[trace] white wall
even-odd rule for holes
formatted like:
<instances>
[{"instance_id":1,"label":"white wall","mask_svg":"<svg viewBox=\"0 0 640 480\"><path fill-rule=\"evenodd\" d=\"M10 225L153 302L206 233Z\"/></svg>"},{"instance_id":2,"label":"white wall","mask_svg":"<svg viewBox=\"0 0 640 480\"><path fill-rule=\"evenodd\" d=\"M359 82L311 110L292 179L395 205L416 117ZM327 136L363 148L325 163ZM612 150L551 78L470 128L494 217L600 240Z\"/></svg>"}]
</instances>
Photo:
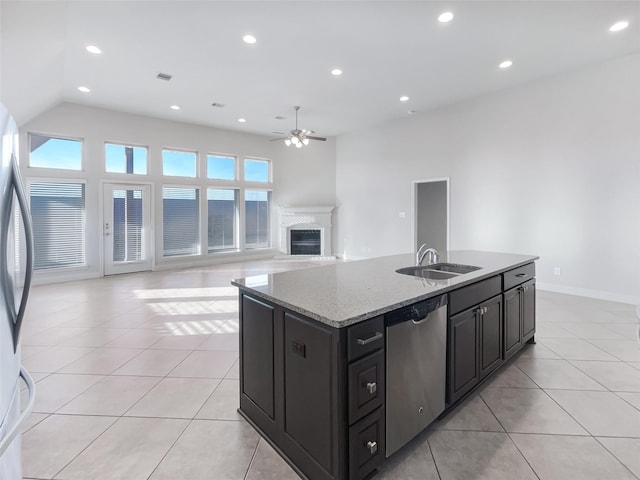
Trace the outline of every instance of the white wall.
<instances>
[{"instance_id":1,"label":"white wall","mask_svg":"<svg viewBox=\"0 0 640 480\"><path fill-rule=\"evenodd\" d=\"M204 184L200 179L168 179L162 176L161 151L165 147L190 150L199 152L200 171L206 172L206 153L234 154L241 162L244 157L268 158L273 161L272 228L272 243L277 248L277 205L286 204L291 206L312 205L335 205L335 139L331 138L324 142L313 142L304 149L287 148L282 142L269 142L269 137L170 121L66 103L63 103L43 113L20 128L21 136L21 171L26 178L86 178L87 228L87 268L61 271L37 272L39 281L94 277L102 274L102 215L100 201L102 195L101 182L105 180L116 182L151 182L153 191L152 206L155 225L155 268L177 267L219 261L237 261L248 254L230 254L204 255L200 257L162 258L162 239L159 227L162 223L162 204L161 191L163 183L193 185ZM83 139L84 171L80 172L31 168L27 166L27 138L28 132ZM104 142L149 146L149 176L135 176L104 173ZM255 252L269 255L274 252Z\"/></svg>"},{"instance_id":2,"label":"white wall","mask_svg":"<svg viewBox=\"0 0 640 480\"><path fill-rule=\"evenodd\" d=\"M412 180L451 177L451 248L511 252L540 255L537 273L540 287L565 292L640 303L640 87L640 55L635 55L434 111L416 115L337 138L337 251L348 257L374 256L411 251L413 238L412 213L399 219L399 211L412 212ZM562 276L553 276L553 266L561 266Z\"/></svg>"}]
</instances>

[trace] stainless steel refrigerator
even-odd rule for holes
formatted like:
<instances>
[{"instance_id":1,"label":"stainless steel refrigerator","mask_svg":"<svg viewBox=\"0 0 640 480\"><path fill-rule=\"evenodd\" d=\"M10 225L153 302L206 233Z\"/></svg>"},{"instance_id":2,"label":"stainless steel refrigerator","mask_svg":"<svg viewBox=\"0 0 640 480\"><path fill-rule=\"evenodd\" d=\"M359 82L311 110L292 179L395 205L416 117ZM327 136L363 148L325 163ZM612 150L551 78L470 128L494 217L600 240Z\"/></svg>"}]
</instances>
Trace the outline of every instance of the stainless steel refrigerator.
<instances>
[{"instance_id":1,"label":"stainless steel refrigerator","mask_svg":"<svg viewBox=\"0 0 640 480\"><path fill-rule=\"evenodd\" d=\"M21 365L20 333L31 282L33 262L33 244L31 220L25 193L18 166L18 130L15 122L3 104L0 103L1 129L2 136L0 174L0 357L0 480L18 480L22 479L21 458L21 427L31 411L35 397L35 386L27 371ZM21 388L22 382L26 383L28 399L21 411Z\"/></svg>"}]
</instances>

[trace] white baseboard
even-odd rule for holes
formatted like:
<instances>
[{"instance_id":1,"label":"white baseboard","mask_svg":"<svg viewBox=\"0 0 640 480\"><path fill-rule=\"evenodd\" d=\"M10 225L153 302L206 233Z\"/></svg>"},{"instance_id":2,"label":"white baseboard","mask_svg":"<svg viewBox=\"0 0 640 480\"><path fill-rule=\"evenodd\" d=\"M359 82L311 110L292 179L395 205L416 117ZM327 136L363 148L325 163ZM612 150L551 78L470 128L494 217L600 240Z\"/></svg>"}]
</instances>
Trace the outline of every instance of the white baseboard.
<instances>
[{"instance_id":1,"label":"white baseboard","mask_svg":"<svg viewBox=\"0 0 640 480\"><path fill-rule=\"evenodd\" d=\"M536 288L541 290L579 296L616 302L637 305L640 307L640 296L637 296L625 294L580 288L576 287L545 283L543 282L536 282Z\"/></svg>"}]
</instances>

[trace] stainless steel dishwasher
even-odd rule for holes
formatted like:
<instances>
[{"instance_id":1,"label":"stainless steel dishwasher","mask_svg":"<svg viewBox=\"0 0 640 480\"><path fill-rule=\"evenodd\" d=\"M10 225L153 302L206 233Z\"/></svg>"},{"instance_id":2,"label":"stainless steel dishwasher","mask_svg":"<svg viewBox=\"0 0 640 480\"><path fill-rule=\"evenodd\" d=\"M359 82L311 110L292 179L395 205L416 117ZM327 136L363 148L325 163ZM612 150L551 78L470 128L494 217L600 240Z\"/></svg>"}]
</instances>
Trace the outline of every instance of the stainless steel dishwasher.
<instances>
[{"instance_id":1,"label":"stainless steel dishwasher","mask_svg":"<svg viewBox=\"0 0 640 480\"><path fill-rule=\"evenodd\" d=\"M427 426L445 410L447 305L447 296L443 295L395 310L385 315L386 339L386 458L393 454Z\"/></svg>"}]
</instances>

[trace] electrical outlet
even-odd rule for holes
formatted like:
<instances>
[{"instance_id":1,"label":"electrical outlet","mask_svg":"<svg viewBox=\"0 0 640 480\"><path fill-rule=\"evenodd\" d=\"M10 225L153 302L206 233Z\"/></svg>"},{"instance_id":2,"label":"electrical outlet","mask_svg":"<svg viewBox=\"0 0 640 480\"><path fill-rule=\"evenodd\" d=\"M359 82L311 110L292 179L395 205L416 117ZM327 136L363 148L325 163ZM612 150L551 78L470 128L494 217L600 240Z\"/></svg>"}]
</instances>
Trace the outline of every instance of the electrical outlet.
<instances>
[{"instance_id":1,"label":"electrical outlet","mask_svg":"<svg viewBox=\"0 0 640 480\"><path fill-rule=\"evenodd\" d=\"M555 276L560 276L561 274L561 267L555 266L557 267L553 267L553 272Z\"/></svg>"},{"instance_id":2,"label":"electrical outlet","mask_svg":"<svg viewBox=\"0 0 640 480\"><path fill-rule=\"evenodd\" d=\"M402 211L400 211L398 215L400 219L401 218L406 218L406 212Z\"/></svg>"}]
</instances>

